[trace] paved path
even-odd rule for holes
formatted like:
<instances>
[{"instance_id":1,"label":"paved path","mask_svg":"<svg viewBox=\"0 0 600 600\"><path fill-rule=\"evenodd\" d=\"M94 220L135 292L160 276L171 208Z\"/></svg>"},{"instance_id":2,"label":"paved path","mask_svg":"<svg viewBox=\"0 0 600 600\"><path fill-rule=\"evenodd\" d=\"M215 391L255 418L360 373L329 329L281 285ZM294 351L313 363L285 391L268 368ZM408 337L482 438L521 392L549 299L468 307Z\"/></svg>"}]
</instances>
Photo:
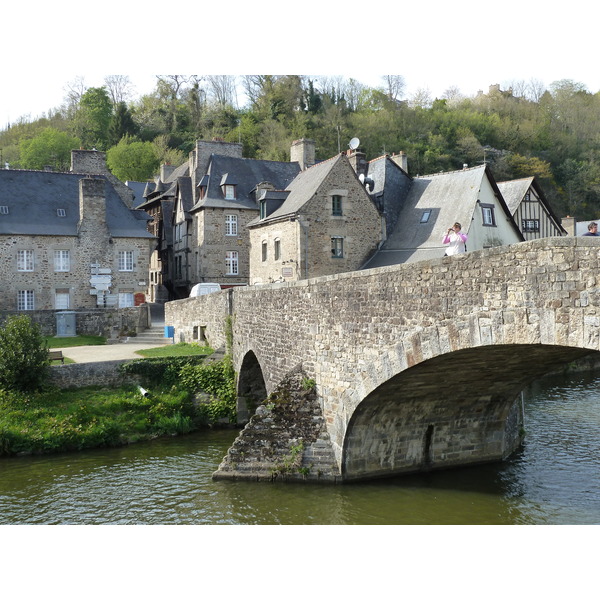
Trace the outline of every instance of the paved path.
<instances>
[{"instance_id":1,"label":"paved path","mask_svg":"<svg viewBox=\"0 0 600 600\"><path fill-rule=\"evenodd\" d=\"M115 360L142 358L142 356L136 353L137 351L157 347L162 347L164 344L139 343L129 342L125 343L91 346L84 346L65 348L61 348L64 356L69 358L78 363L95 362L99 362Z\"/></svg>"}]
</instances>

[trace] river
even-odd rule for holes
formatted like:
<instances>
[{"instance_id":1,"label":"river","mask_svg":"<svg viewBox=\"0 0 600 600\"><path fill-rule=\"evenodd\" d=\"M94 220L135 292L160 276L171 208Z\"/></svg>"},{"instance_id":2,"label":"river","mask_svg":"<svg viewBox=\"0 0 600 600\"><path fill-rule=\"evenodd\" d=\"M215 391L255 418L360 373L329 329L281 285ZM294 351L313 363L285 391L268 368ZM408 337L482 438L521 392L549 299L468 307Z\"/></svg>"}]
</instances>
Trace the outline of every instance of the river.
<instances>
[{"instance_id":1,"label":"river","mask_svg":"<svg viewBox=\"0 0 600 600\"><path fill-rule=\"evenodd\" d=\"M332 525L355 524L382 525L409 524L520 524L599 524L600 516L600 373L548 378L535 384L524 396L526 443L514 457L503 463L377 481L331 486L273 483L212 481L211 477L237 433L233 431L212 431L114 449L104 449L68 454L0 459L0 524L184 524L191 525L212 524L325 524Z\"/></svg>"}]
</instances>

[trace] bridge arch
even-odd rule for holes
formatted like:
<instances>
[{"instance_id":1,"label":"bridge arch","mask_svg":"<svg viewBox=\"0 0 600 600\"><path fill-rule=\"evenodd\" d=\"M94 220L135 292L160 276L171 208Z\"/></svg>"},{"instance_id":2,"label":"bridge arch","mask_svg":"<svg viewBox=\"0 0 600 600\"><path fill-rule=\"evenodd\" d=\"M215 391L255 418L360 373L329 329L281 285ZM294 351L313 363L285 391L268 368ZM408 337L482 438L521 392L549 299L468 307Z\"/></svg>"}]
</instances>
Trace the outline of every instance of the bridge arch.
<instances>
[{"instance_id":1,"label":"bridge arch","mask_svg":"<svg viewBox=\"0 0 600 600\"><path fill-rule=\"evenodd\" d=\"M267 396L266 386L262 368L254 351L250 350L244 355L238 370L237 391L237 407L238 423L245 423L253 413L259 403L263 401Z\"/></svg>"},{"instance_id":2,"label":"bridge arch","mask_svg":"<svg viewBox=\"0 0 600 600\"><path fill-rule=\"evenodd\" d=\"M401 473L430 470L500 460L508 456L522 441L522 409L519 394L528 383L548 372L555 366L575 360L590 352L580 348L534 344L507 345L501 344L467 348L435 356L405 369L391 377L369 393L354 410L346 428L341 463L342 478L348 480L392 476Z\"/></svg>"}]
</instances>

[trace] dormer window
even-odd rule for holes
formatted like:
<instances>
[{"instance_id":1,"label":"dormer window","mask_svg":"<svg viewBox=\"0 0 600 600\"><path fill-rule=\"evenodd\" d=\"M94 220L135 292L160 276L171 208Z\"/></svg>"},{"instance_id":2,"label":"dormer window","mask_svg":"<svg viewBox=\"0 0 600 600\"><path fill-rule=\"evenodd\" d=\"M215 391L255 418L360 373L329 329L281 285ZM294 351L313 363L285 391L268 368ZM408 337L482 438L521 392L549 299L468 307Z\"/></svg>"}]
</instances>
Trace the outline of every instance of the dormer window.
<instances>
[{"instance_id":1,"label":"dormer window","mask_svg":"<svg viewBox=\"0 0 600 600\"><path fill-rule=\"evenodd\" d=\"M227 173L222 176L220 184L224 198L228 200L235 200L237 196L236 191L237 183L233 177Z\"/></svg>"},{"instance_id":2,"label":"dormer window","mask_svg":"<svg viewBox=\"0 0 600 600\"><path fill-rule=\"evenodd\" d=\"M199 190L199 199L204 199L205 195L206 197L209 181L209 177L208 175L204 175L202 179L198 185L197 186Z\"/></svg>"},{"instance_id":3,"label":"dormer window","mask_svg":"<svg viewBox=\"0 0 600 600\"><path fill-rule=\"evenodd\" d=\"M259 205L260 211L260 219L262 219L266 218L267 214L267 209L266 200L261 200Z\"/></svg>"},{"instance_id":4,"label":"dormer window","mask_svg":"<svg viewBox=\"0 0 600 600\"><path fill-rule=\"evenodd\" d=\"M66 217L66 210L61 208L60 208L58 209L57 210L57 216L60 217Z\"/></svg>"},{"instance_id":5,"label":"dormer window","mask_svg":"<svg viewBox=\"0 0 600 600\"><path fill-rule=\"evenodd\" d=\"M7 206L0 206L0 214L5 215L9 214L9 207Z\"/></svg>"}]
</instances>

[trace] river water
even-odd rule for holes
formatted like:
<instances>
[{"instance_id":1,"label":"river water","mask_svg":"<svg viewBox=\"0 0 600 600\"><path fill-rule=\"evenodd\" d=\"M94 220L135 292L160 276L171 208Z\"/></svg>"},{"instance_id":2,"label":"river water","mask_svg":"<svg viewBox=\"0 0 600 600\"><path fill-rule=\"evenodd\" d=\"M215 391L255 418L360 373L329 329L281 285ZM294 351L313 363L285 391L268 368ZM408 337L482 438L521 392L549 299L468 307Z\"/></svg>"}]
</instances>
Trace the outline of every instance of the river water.
<instances>
[{"instance_id":1,"label":"river water","mask_svg":"<svg viewBox=\"0 0 600 600\"><path fill-rule=\"evenodd\" d=\"M367 524L371 525L418 524L600 524L600 374L589 374L549 378L535 384L524 396L526 441L522 449L506 463L376 481L332 486L245 482L214 482L211 477L238 432L234 431L211 431L115 449L101 449L72 454L0 459L0 524L289 524Z\"/></svg>"}]
</instances>

